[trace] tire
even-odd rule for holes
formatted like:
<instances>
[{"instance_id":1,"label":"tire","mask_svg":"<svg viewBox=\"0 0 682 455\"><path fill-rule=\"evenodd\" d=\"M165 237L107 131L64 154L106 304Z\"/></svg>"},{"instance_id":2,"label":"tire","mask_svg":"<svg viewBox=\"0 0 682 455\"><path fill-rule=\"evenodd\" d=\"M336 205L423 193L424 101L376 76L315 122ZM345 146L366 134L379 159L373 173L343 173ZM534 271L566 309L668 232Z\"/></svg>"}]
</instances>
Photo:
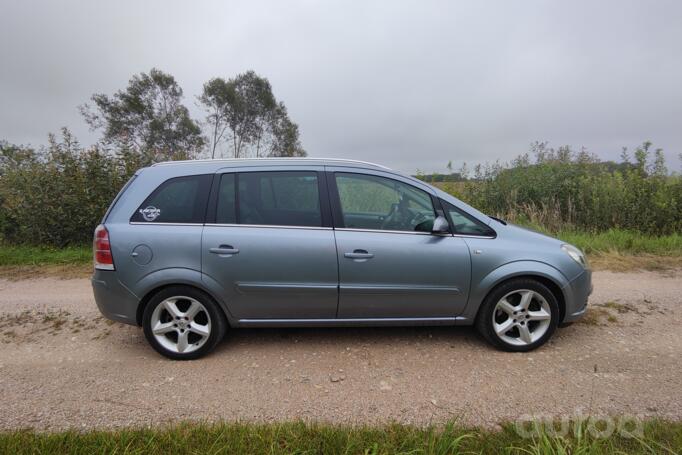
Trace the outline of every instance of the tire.
<instances>
[{"instance_id":1,"label":"tire","mask_svg":"<svg viewBox=\"0 0 682 455\"><path fill-rule=\"evenodd\" d=\"M501 350L513 352L525 352L533 350L542 345L552 336L558 325L560 312L556 296L543 284L533 279L527 278L516 278L506 282L493 289L485 299L479 310L475 324L478 331L489 343Z\"/></svg>"},{"instance_id":2,"label":"tire","mask_svg":"<svg viewBox=\"0 0 682 455\"><path fill-rule=\"evenodd\" d=\"M215 347L224 337L228 325L223 311L209 295L195 288L187 286L171 286L160 291L151 298L144 310L142 321L143 331L148 342L157 352L166 357L175 360L190 360L199 358L212 351Z\"/></svg>"}]
</instances>

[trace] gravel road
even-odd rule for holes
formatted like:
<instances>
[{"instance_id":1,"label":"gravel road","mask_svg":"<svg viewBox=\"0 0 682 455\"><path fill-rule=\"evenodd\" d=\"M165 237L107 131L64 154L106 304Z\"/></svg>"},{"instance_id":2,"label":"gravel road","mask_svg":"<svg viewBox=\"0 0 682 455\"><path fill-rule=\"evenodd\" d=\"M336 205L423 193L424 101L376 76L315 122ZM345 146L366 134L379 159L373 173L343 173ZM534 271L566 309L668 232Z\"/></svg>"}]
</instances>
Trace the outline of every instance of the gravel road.
<instances>
[{"instance_id":1,"label":"gravel road","mask_svg":"<svg viewBox=\"0 0 682 455\"><path fill-rule=\"evenodd\" d=\"M212 355L194 362L171 362L160 357L146 343L140 329L102 320L95 306L88 279L0 281L0 405L0 429L31 428L39 429L96 428L149 425L184 420L242 420L273 421L295 419L351 423L397 422L424 424L456 419L465 424L493 426L504 420L534 417L620 414L682 419L682 270L665 274L650 272L623 273L595 272L595 289L586 321L559 330L551 342L539 350L525 354L501 353L490 348L469 328L256 329L232 331Z\"/></svg>"}]
</instances>

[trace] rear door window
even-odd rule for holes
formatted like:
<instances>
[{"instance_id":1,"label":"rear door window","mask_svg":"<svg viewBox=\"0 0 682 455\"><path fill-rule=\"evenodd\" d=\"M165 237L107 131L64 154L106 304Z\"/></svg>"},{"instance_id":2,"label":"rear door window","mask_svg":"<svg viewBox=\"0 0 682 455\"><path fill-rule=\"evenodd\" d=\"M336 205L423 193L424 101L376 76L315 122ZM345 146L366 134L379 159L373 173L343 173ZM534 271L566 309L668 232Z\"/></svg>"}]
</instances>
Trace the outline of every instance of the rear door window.
<instances>
[{"instance_id":1,"label":"rear door window","mask_svg":"<svg viewBox=\"0 0 682 455\"><path fill-rule=\"evenodd\" d=\"M212 175L196 175L192 176L174 178L167 180L154 190L151 194L132 216L130 221L146 223L152 222L157 223L203 223L206 210L208 196Z\"/></svg>"},{"instance_id":2,"label":"rear door window","mask_svg":"<svg viewBox=\"0 0 682 455\"><path fill-rule=\"evenodd\" d=\"M254 225L301 226L322 227L322 217L320 205L320 196L317 172L311 171L269 171L267 172L244 172L236 175L236 182L233 174L224 174L221 178L221 183L218 195L216 218L217 223L234 223Z\"/></svg>"}]
</instances>

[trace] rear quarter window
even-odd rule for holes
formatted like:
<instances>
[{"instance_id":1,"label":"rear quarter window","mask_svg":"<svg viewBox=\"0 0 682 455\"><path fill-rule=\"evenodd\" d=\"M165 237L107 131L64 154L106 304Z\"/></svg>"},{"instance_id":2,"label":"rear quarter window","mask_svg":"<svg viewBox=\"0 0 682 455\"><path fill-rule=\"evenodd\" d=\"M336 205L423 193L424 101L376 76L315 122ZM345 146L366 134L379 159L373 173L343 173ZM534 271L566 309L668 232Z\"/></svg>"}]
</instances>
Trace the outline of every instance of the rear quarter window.
<instances>
[{"instance_id":1,"label":"rear quarter window","mask_svg":"<svg viewBox=\"0 0 682 455\"><path fill-rule=\"evenodd\" d=\"M131 222L152 223L204 223L206 208L212 175L196 175L190 176L173 178L164 182L152 192L131 217Z\"/></svg>"}]
</instances>

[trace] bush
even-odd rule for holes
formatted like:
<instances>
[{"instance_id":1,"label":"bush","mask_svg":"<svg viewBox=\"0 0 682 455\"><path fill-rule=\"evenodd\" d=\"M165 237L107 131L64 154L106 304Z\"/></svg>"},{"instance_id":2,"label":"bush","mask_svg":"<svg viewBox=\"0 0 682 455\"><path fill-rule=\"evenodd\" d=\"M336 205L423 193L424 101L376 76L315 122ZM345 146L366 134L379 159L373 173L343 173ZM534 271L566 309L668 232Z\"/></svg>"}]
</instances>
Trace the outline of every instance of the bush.
<instances>
[{"instance_id":1,"label":"bush","mask_svg":"<svg viewBox=\"0 0 682 455\"><path fill-rule=\"evenodd\" d=\"M533 163L527 154L517 158L509 166L491 165L478 167L473 178L461 183L442 184L442 188L487 213L516 222L541 226L553 232L572 229L600 232L615 228L657 235L673 234L682 230L682 177L668 175L661 150L656 150L652 159L649 142L636 149L634 164L624 152L623 163L602 162L584 151L576 153L565 147L556 150L547 148L543 142L532 146L536 157Z\"/></svg>"},{"instance_id":2,"label":"bush","mask_svg":"<svg viewBox=\"0 0 682 455\"><path fill-rule=\"evenodd\" d=\"M0 233L4 242L20 244L47 245L60 247L90 243L94 229L101 219L113 198L136 169L148 163L140 154L122 152L114 154L96 147L83 149L67 130L63 130L60 142L52 135L47 150L39 151L0 143Z\"/></svg>"},{"instance_id":3,"label":"bush","mask_svg":"<svg viewBox=\"0 0 682 455\"><path fill-rule=\"evenodd\" d=\"M506 166L497 164L477 167L473 177L465 180L437 183L442 188L483 211L514 222L536 226L554 233L569 231L603 232L613 229L657 235L675 234L682 231L682 177L668 175L661 151L650 152L650 144L646 143L636 150L634 163L625 155L622 163L602 162L584 151L576 153L565 147L554 150L539 142L533 146L534 162L525 154ZM151 155L130 150L109 151L98 146L83 149L65 128L60 139L51 136L47 148L39 151L0 142L0 242L16 244L62 247L89 243L94 229L119 190L136 170L151 163Z\"/></svg>"}]
</instances>

